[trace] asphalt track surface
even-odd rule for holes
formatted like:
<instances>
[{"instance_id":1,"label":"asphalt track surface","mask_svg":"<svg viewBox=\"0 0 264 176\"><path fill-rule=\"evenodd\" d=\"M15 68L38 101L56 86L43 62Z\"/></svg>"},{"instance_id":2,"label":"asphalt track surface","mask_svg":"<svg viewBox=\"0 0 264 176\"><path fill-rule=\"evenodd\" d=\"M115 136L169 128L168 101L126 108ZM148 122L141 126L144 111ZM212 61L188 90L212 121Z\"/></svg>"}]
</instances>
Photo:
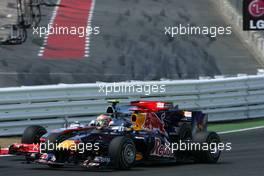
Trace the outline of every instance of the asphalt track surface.
<instances>
[{"instance_id":1,"label":"asphalt track surface","mask_svg":"<svg viewBox=\"0 0 264 176\"><path fill-rule=\"evenodd\" d=\"M173 79L182 79L197 78L201 76L226 75L235 75L239 73L255 74L260 66L254 58L254 55L249 51L244 43L236 36L235 31L231 36L220 36L216 38L201 35L191 36L180 36L173 39L169 38L164 33L164 27L190 24L198 26L228 26L218 10L214 5L211 0L198 0L192 1L170 0L96 0L93 18L92 19L92 26L96 26L100 27L100 34L96 36L92 35L90 41L90 55L88 58L72 59L74 58L59 59L38 57L39 49L43 44L43 38L39 38L30 31L28 41L22 45L12 46L0 45L0 86L4 87L26 85L36 85L66 83L83 83L101 81L106 81L111 82L116 81L139 80L158 80L162 78ZM42 9L43 14L41 26L46 26L51 18L53 7L46 7ZM68 14L64 19L70 18Z\"/></svg>"},{"instance_id":2,"label":"asphalt track surface","mask_svg":"<svg viewBox=\"0 0 264 176\"><path fill-rule=\"evenodd\" d=\"M261 176L264 172L264 151L263 153L264 143L263 139L264 133L264 129L259 129L255 130L221 135L224 142L232 142L232 150L229 152L223 152L218 164L165 164L149 166L144 166L144 165L135 167L128 171L112 171L108 170L100 171L90 171L80 168L69 168L52 169L41 165L23 164L21 158L11 157L4 157L0 158L0 167L1 175L9 175L32 176L36 175L55 176L61 175L66 176L71 175L78 176L87 175L94 176L92 175L114 176L147 175L158 176L162 175L185 176L208 176L206 175L215 176Z\"/></svg>"}]
</instances>

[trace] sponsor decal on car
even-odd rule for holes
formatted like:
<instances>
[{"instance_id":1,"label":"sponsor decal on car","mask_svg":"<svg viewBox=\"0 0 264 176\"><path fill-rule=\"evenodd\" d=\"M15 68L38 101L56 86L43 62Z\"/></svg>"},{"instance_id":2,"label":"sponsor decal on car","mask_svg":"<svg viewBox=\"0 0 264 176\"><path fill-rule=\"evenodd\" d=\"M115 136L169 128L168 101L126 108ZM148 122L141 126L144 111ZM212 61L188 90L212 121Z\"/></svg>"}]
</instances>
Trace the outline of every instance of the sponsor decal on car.
<instances>
[{"instance_id":1,"label":"sponsor decal on car","mask_svg":"<svg viewBox=\"0 0 264 176\"><path fill-rule=\"evenodd\" d=\"M153 149L150 154L151 155L153 156L157 156L162 157L160 156L167 157L174 157L173 152L172 152L170 147L167 147L171 145L170 144L166 139L163 145L163 143L162 143L160 138L155 138L155 145Z\"/></svg>"}]
</instances>

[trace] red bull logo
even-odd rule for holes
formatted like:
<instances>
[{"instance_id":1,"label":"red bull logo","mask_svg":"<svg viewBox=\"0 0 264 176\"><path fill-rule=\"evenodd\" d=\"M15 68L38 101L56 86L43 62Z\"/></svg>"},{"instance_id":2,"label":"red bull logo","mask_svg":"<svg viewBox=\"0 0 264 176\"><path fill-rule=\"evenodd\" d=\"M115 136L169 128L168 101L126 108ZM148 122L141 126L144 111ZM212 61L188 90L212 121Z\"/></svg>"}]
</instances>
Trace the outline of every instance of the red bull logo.
<instances>
[{"instance_id":1,"label":"red bull logo","mask_svg":"<svg viewBox=\"0 0 264 176\"><path fill-rule=\"evenodd\" d=\"M154 113L152 112L148 112L150 113L136 113L132 114L131 118L131 122L132 120L134 130L150 130L148 131L158 130L160 133L165 134L166 134L163 121Z\"/></svg>"},{"instance_id":2,"label":"red bull logo","mask_svg":"<svg viewBox=\"0 0 264 176\"><path fill-rule=\"evenodd\" d=\"M143 128L153 130L157 130L161 132L161 133L165 133L164 123L159 119L155 113L146 113L146 117L145 122L143 126Z\"/></svg>"}]
</instances>

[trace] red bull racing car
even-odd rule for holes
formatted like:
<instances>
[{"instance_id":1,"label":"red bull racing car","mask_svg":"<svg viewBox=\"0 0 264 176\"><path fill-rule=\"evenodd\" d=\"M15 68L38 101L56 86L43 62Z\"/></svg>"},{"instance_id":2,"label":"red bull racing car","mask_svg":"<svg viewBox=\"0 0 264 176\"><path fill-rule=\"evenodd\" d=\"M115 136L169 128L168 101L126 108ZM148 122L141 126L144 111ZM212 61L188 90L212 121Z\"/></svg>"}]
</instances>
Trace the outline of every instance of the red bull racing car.
<instances>
[{"instance_id":1,"label":"red bull racing car","mask_svg":"<svg viewBox=\"0 0 264 176\"><path fill-rule=\"evenodd\" d=\"M214 163L218 161L221 152L215 148L213 150L204 150L197 146L204 144L220 143L220 139L216 132L207 132L207 115L199 111L186 111L180 110L170 102L148 101L134 101L127 105L119 105L117 101L113 101L111 106L108 107L106 113L99 116L94 120L87 124L80 124L76 123L72 124L68 127L47 132L43 127L37 126L28 127L25 131L22 138L22 144L12 144L9 149L11 154L24 154L28 161L47 165L51 167L61 167L65 165L80 165L87 168L100 168L109 167L119 169L128 169L138 163L144 163L168 161L188 161L210 163ZM196 149L191 149L185 147L190 146L195 143ZM184 143L185 149L181 151L180 147Z\"/></svg>"}]
</instances>

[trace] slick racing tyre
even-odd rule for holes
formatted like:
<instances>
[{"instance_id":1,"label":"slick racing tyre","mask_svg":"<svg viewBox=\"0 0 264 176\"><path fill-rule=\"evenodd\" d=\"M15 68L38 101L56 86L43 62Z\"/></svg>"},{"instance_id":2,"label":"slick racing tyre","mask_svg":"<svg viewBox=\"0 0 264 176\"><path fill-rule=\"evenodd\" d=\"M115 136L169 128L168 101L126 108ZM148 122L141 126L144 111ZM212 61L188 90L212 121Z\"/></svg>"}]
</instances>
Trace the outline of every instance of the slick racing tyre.
<instances>
[{"instance_id":1,"label":"slick racing tyre","mask_svg":"<svg viewBox=\"0 0 264 176\"><path fill-rule=\"evenodd\" d=\"M126 137L121 136L115 138L110 142L109 149L109 155L111 159L112 165L115 169L128 169L132 167L135 161L136 153L136 149L133 141L130 139Z\"/></svg>"},{"instance_id":2,"label":"slick racing tyre","mask_svg":"<svg viewBox=\"0 0 264 176\"><path fill-rule=\"evenodd\" d=\"M25 129L23 135L22 134L22 138L21 142L24 144L35 144L40 143L40 139L43 135L47 133L46 129L44 127L36 125L32 125L34 126L30 126Z\"/></svg>"},{"instance_id":3,"label":"slick racing tyre","mask_svg":"<svg viewBox=\"0 0 264 176\"><path fill-rule=\"evenodd\" d=\"M201 163L216 163L218 160L220 156L221 152L218 148L217 145L221 142L220 138L217 133L213 132L199 132L193 137L193 141L196 143L200 143L201 145L204 143L208 144L209 147L211 145L209 144L214 144L214 149L196 151L195 154L195 161Z\"/></svg>"},{"instance_id":4,"label":"slick racing tyre","mask_svg":"<svg viewBox=\"0 0 264 176\"><path fill-rule=\"evenodd\" d=\"M192 132L191 127L187 124L185 123L181 125L179 131L179 140L187 140L192 138Z\"/></svg>"}]
</instances>

